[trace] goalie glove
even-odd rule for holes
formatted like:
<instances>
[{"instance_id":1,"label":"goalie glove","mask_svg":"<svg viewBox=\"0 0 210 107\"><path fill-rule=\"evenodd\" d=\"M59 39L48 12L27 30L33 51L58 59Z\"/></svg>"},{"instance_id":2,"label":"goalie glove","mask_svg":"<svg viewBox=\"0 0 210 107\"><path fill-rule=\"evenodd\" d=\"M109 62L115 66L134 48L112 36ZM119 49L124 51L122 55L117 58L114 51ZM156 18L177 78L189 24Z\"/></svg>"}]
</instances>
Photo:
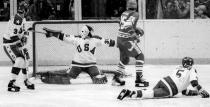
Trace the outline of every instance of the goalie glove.
<instances>
[{"instance_id":1,"label":"goalie glove","mask_svg":"<svg viewBox=\"0 0 210 107\"><path fill-rule=\"evenodd\" d=\"M106 84L108 81L106 75L98 75L92 78L93 84Z\"/></svg>"},{"instance_id":2,"label":"goalie glove","mask_svg":"<svg viewBox=\"0 0 210 107\"><path fill-rule=\"evenodd\" d=\"M60 35L61 36L64 34L62 33L61 32L61 31L49 29L45 27L42 29L47 33L45 34L47 38L51 37L55 37L60 39Z\"/></svg>"}]
</instances>

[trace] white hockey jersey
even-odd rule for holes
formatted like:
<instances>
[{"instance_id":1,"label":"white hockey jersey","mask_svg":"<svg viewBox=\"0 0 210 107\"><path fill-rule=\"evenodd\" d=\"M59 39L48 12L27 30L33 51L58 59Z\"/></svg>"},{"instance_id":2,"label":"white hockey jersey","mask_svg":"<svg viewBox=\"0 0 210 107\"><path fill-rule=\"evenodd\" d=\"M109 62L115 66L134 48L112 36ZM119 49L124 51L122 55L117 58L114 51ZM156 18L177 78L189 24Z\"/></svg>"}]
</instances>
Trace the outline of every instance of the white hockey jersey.
<instances>
[{"instance_id":1,"label":"white hockey jersey","mask_svg":"<svg viewBox=\"0 0 210 107\"><path fill-rule=\"evenodd\" d=\"M199 79L197 77L196 69L192 67L191 69L188 69L181 66L180 66L175 70L173 72L171 76L170 74L170 76L176 85L178 90L178 92L180 92L186 89L187 89L187 87L191 84L190 82L194 80L195 80Z\"/></svg>"},{"instance_id":2,"label":"white hockey jersey","mask_svg":"<svg viewBox=\"0 0 210 107\"><path fill-rule=\"evenodd\" d=\"M191 69L185 68L181 66L178 67L174 70L172 74L164 78L162 81L166 84L169 89L170 93L171 96L175 95L180 92L181 92L189 87L191 83L191 81L196 80L198 80L197 73L196 69L192 67Z\"/></svg>"},{"instance_id":3,"label":"white hockey jersey","mask_svg":"<svg viewBox=\"0 0 210 107\"><path fill-rule=\"evenodd\" d=\"M10 19L8 23L7 32L3 37L4 37L4 41L2 42L6 43L10 43L11 44L15 42L19 41L19 40L22 36L23 35L24 23L26 22L25 18L20 17L17 13L13 18Z\"/></svg>"},{"instance_id":4,"label":"white hockey jersey","mask_svg":"<svg viewBox=\"0 0 210 107\"><path fill-rule=\"evenodd\" d=\"M98 36L94 36L90 38L83 38L80 36L68 35L64 35L63 41L68 42L66 43L70 43L74 45L76 49L75 48L75 53L74 57L72 61L72 66L85 67L93 66L96 65L96 60L95 53L96 47L98 47L104 45L108 45L109 47L110 41L109 43L110 39L104 39Z\"/></svg>"}]
</instances>

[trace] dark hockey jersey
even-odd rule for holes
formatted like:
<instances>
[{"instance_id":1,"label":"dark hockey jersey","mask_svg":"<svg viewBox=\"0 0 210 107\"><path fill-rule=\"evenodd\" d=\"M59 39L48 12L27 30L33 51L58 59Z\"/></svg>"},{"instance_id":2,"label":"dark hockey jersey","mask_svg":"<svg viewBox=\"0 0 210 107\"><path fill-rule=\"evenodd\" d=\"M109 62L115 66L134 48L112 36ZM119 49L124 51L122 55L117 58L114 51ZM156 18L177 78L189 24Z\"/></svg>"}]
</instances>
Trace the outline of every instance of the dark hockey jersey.
<instances>
[{"instance_id":1,"label":"dark hockey jersey","mask_svg":"<svg viewBox=\"0 0 210 107\"><path fill-rule=\"evenodd\" d=\"M124 12L123 12L120 19L120 23L119 36L128 37L132 35L134 32L135 34L135 31L138 19L139 19L139 14L135 11L128 10Z\"/></svg>"}]
</instances>

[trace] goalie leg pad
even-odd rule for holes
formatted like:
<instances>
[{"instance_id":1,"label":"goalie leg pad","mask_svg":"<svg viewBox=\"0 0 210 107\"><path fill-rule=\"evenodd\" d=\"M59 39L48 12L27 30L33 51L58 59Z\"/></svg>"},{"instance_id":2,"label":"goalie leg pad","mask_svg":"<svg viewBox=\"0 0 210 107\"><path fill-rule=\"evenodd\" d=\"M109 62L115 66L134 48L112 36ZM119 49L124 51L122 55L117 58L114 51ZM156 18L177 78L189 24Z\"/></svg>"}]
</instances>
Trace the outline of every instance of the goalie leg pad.
<instances>
[{"instance_id":1,"label":"goalie leg pad","mask_svg":"<svg viewBox=\"0 0 210 107\"><path fill-rule=\"evenodd\" d=\"M106 75L98 75L92 78L93 84L106 84L108 81Z\"/></svg>"},{"instance_id":2,"label":"goalie leg pad","mask_svg":"<svg viewBox=\"0 0 210 107\"><path fill-rule=\"evenodd\" d=\"M70 84L70 79L69 75L65 72L66 73L60 72L51 72L47 71L49 72L44 72L37 74L40 75L42 83L43 82L49 84Z\"/></svg>"}]
</instances>

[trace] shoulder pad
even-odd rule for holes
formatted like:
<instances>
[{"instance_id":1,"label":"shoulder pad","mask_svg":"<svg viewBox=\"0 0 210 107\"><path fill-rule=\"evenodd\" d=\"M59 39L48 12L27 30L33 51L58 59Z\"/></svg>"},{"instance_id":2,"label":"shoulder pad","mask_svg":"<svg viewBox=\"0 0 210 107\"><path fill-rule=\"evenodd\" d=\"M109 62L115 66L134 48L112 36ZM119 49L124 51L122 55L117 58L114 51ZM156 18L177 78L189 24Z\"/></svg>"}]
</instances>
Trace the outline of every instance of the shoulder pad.
<instances>
[{"instance_id":1,"label":"shoulder pad","mask_svg":"<svg viewBox=\"0 0 210 107\"><path fill-rule=\"evenodd\" d=\"M137 18L139 17L139 14L137 12L133 12L132 16L133 16Z\"/></svg>"},{"instance_id":2,"label":"shoulder pad","mask_svg":"<svg viewBox=\"0 0 210 107\"><path fill-rule=\"evenodd\" d=\"M14 18L13 23L16 25L21 25L23 21L23 17L22 19L19 15L16 14Z\"/></svg>"},{"instance_id":3,"label":"shoulder pad","mask_svg":"<svg viewBox=\"0 0 210 107\"><path fill-rule=\"evenodd\" d=\"M100 39L101 40L103 38L97 35L94 35L90 38Z\"/></svg>"}]
</instances>

